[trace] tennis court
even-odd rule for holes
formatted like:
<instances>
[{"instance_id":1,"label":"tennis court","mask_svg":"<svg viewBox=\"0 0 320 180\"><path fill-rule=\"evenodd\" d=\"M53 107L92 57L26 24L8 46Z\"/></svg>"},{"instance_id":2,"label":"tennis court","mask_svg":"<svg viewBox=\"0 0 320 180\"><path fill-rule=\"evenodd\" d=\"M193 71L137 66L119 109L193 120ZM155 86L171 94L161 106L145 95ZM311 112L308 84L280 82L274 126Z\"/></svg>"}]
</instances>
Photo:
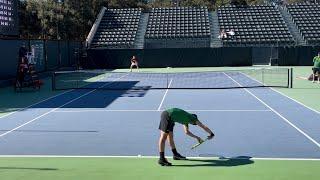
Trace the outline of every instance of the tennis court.
<instances>
[{"instance_id":1,"label":"tennis court","mask_svg":"<svg viewBox=\"0 0 320 180\"><path fill-rule=\"evenodd\" d=\"M189 149L197 142L183 134L182 126L177 125L175 129L175 138L178 149L182 154L196 159L187 162L173 161L175 165L185 167L197 165L202 166L212 163L223 166L233 166L251 164L260 159L313 160L320 160L320 129L319 113L299 103L270 87L259 87L263 84L250 76L227 71L219 75L226 89L219 89L205 88L194 75L186 78L187 74L174 78L170 78L166 88L168 79L159 78L157 82L152 76L161 74L149 74L149 80L141 80L143 73L113 73L107 76L97 78L96 82L85 84L84 88L61 91L57 95L16 112L1 117L1 132L0 153L2 157L97 157L116 158L120 161L125 161L133 166L137 163L151 164L157 167L154 157L158 155L157 142L159 135L158 127L161 113L164 109L171 107L178 107L197 114L200 120L213 130L217 136L211 141L206 142L194 150ZM286 86L291 83L285 79L289 76L285 73L274 77L281 77L276 81L271 81L276 86ZM191 126L191 131L205 138L205 133ZM230 160L226 161L211 160L216 157ZM177 89L183 81L185 86L181 89ZM211 159L210 161L200 160L204 157ZM167 149L166 155L171 156L171 152ZM159 83L165 87L157 89ZM255 88L237 88L242 86ZM70 78L65 81L73 82ZM190 78L196 79L191 83ZM210 76L204 72L206 77Z\"/></svg>"}]
</instances>

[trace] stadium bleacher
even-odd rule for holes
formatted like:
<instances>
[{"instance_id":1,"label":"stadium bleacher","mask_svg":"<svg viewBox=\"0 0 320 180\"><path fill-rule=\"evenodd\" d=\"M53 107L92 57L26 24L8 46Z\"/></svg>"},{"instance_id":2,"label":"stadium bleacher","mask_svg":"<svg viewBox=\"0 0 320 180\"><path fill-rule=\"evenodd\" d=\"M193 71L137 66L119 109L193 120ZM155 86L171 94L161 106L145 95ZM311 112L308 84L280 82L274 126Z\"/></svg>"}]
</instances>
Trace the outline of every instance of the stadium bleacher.
<instances>
[{"instance_id":1,"label":"stadium bleacher","mask_svg":"<svg viewBox=\"0 0 320 180\"><path fill-rule=\"evenodd\" d=\"M87 67L94 68L110 68L129 67L130 58L134 55L141 59L142 67L213 66L249 66L254 64L289 65L310 65L310 59L320 47L312 44L318 42L319 19L319 5L298 5L292 10L281 4L268 3L264 5L233 5L220 7L215 11L211 12L205 7L177 7L145 9L114 9L102 8L86 40L88 63ZM229 34L227 38L218 38L220 30L234 30L234 35ZM304 18L293 19L290 12L299 12ZM304 31L301 24L298 28L298 22L303 23Z\"/></svg>"},{"instance_id":2,"label":"stadium bleacher","mask_svg":"<svg viewBox=\"0 0 320 180\"><path fill-rule=\"evenodd\" d=\"M237 6L231 5L219 7L216 12L210 13L207 7L185 7L153 8L150 10L143 11L139 8L119 9L107 9L101 13L100 18L97 24L97 30L92 33L92 41L89 42L91 48L130 49L138 48L137 44L142 44L141 48L153 49L162 48L207 48L211 47L210 43L216 41L220 43L220 47L237 46L268 46L297 46L297 42L301 39L310 45L318 45L320 41L319 29L320 31L320 21L319 4L308 4L304 3L289 5L282 7L268 4L264 5ZM219 39L215 34L220 30L228 31L233 30L235 34ZM213 20L213 13L217 19Z\"/></svg>"},{"instance_id":3,"label":"stadium bleacher","mask_svg":"<svg viewBox=\"0 0 320 180\"><path fill-rule=\"evenodd\" d=\"M292 19L299 29L301 34L308 43L309 44L315 45L316 44L320 44L320 33L319 35L320 29L320 15L319 11L320 7L320 4L300 3L302 4L297 4L287 5L287 8L292 17Z\"/></svg>"},{"instance_id":4,"label":"stadium bleacher","mask_svg":"<svg viewBox=\"0 0 320 180\"><path fill-rule=\"evenodd\" d=\"M91 44L92 47L97 47L118 48L131 48L133 47L138 28L138 25L140 20L142 9L138 8L131 8L129 9L107 9L100 23L97 31L94 36L93 42Z\"/></svg>"},{"instance_id":5,"label":"stadium bleacher","mask_svg":"<svg viewBox=\"0 0 320 180\"><path fill-rule=\"evenodd\" d=\"M153 39L162 38L179 38L200 37L198 38L206 37L210 37L210 30L208 14L208 9L203 7L201 8L176 7L174 8L155 8L151 11L147 30L145 38L155 38Z\"/></svg>"},{"instance_id":6,"label":"stadium bleacher","mask_svg":"<svg viewBox=\"0 0 320 180\"><path fill-rule=\"evenodd\" d=\"M218 9L218 15L220 30L226 30L224 31L232 30L235 32L235 36L227 36L227 38L222 38L224 45L252 45L256 46L263 45L287 45L294 44L294 39L280 13L274 6L270 5L254 5L252 6L223 6Z\"/></svg>"},{"instance_id":7,"label":"stadium bleacher","mask_svg":"<svg viewBox=\"0 0 320 180\"><path fill-rule=\"evenodd\" d=\"M170 8L153 8L150 13L145 38L149 40L176 40L187 39L195 41L199 40L208 40L207 46L209 46L210 35L211 35L210 29L210 25L208 13L208 9L205 7L174 7Z\"/></svg>"}]
</instances>

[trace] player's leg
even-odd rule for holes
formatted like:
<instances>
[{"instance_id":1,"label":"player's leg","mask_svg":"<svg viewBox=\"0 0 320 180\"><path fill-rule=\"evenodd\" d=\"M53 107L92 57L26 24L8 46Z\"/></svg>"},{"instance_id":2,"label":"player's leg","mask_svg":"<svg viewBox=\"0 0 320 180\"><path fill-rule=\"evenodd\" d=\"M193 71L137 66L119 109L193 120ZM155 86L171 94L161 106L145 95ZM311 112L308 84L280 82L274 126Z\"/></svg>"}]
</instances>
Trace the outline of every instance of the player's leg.
<instances>
[{"instance_id":1,"label":"player's leg","mask_svg":"<svg viewBox=\"0 0 320 180\"><path fill-rule=\"evenodd\" d=\"M174 160L186 160L186 157L185 157L181 155L177 152L175 144L174 139L173 131L171 131L171 133L170 131L168 135L168 139L171 149L172 149L173 157Z\"/></svg>"},{"instance_id":2,"label":"player's leg","mask_svg":"<svg viewBox=\"0 0 320 180\"><path fill-rule=\"evenodd\" d=\"M312 82L316 81L315 80L315 70L316 69L312 68Z\"/></svg>"},{"instance_id":3,"label":"player's leg","mask_svg":"<svg viewBox=\"0 0 320 180\"><path fill-rule=\"evenodd\" d=\"M171 166L172 164L167 161L165 157L165 143L167 139L169 132L171 128L169 125L170 121L169 113L165 111L163 111L161 115L160 124L159 123L160 136L158 144L159 149L159 153L160 159L159 157L158 163L163 166Z\"/></svg>"},{"instance_id":4,"label":"player's leg","mask_svg":"<svg viewBox=\"0 0 320 180\"><path fill-rule=\"evenodd\" d=\"M131 64L130 68L130 72L132 72L133 64Z\"/></svg>"},{"instance_id":5,"label":"player's leg","mask_svg":"<svg viewBox=\"0 0 320 180\"><path fill-rule=\"evenodd\" d=\"M168 135L169 139L168 137L169 144L171 148L172 149L176 149L176 146L175 145L173 132L169 132Z\"/></svg>"},{"instance_id":6,"label":"player's leg","mask_svg":"<svg viewBox=\"0 0 320 180\"><path fill-rule=\"evenodd\" d=\"M165 153L164 155L165 149L165 143L167 139L168 135L168 133L161 131L160 132L160 136L158 145L159 147L159 153L160 159L159 157L158 163L163 166L171 166L172 164L168 162L166 158L165 157Z\"/></svg>"},{"instance_id":7,"label":"player's leg","mask_svg":"<svg viewBox=\"0 0 320 180\"><path fill-rule=\"evenodd\" d=\"M165 143L167 139L168 135L169 134L162 131L160 131L159 145L158 143L159 147L159 151L160 153L165 151ZM160 156L160 158L164 158L164 156Z\"/></svg>"},{"instance_id":8,"label":"player's leg","mask_svg":"<svg viewBox=\"0 0 320 180\"><path fill-rule=\"evenodd\" d=\"M314 83L317 79L318 81L319 84L319 73L320 69L319 68L315 68L314 66L313 71L313 81Z\"/></svg>"},{"instance_id":9,"label":"player's leg","mask_svg":"<svg viewBox=\"0 0 320 180\"><path fill-rule=\"evenodd\" d=\"M137 63L135 63L131 65L133 66L131 67L135 67L139 73L139 68Z\"/></svg>"}]
</instances>

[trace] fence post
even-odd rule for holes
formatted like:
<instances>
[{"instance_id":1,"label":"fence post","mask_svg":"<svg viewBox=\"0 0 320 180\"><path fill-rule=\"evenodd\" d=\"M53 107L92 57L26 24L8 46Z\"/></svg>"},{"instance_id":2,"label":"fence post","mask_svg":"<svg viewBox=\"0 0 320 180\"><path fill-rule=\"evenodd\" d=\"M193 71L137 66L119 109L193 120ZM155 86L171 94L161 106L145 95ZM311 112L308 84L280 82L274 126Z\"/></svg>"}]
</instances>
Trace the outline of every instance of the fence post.
<instances>
[{"instance_id":1,"label":"fence post","mask_svg":"<svg viewBox=\"0 0 320 180\"><path fill-rule=\"evenodd\" d=\"M58 68L60 68L62 63L61 60L61 47L60 40L58 40Z\"/></svg>"},{"instance_id":2,"label":"fence post","mask_svg":"<svg viewBox=\"0 0 320 180\"><path fill-rule=\"evenodd\" d=\"M46 39L43 39L43 53L44 61L45 65L44 63L45 69L45 71L48 71L48 64L47 49L47 43Z\"/></svg>"},{"instance_id":3,"label":"fence post","mask_svg":"<svg viewBox=\"0 0 320 180\"><path fill-rule=\"evenodd\" d=\"M68 67L72 66L71 65L70 54L70 40L67 40L68 54Z\"/></svg>"},{"instance_id":4,"label":"fence post","mask_svg":"<svg viewBox=\"0 0 320 180\"><path fill-rule=\"evenodd\" d=\"M52 74L52 89L53 91L57 89L56 88L55 83L56 85L55 81L56 79L54 71Z\"/></svg>"}]
</instances>

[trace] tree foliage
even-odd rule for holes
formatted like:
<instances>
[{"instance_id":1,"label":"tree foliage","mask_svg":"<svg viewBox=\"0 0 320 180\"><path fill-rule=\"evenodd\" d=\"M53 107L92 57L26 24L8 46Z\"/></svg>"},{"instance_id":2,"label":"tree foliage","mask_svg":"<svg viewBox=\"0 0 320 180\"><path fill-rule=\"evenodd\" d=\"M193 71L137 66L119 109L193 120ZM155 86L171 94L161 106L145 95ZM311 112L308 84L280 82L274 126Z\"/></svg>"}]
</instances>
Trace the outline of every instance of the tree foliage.
<instances>
[{"instance_id":1,"label":"tree foliage","mask_svg":"<svg viewBox=\"0 0 320 180\"><path fill-rule=\"evenodd\" d=\"M60 2L57 0L26 0L19 2L19 11L20 33L22 37L36 38L57 39L77 39L82 40L85 38L94 22L96 17L100 10L102 6L107 6L108 3L107 0L60 0Z\"/></svg>"},{"instance_id":2,"label":"tree foliage","mask_svg":"<svg viewBox=\"0 0 320 180\"><path fill-rule=\"evenodd\" d=\"M135 8L139 7L145 10L156 7L170 7L178 5L183 6L197 6L195 7L207 6L210 11L215 10L218 6L229 4L231 0L19 0L19 11L20 33L23 38L35 38L58 39L73 39L84 40L89 32L102 6L113 8ZM258 4L263 3L264 0L246 0L248 4ZM291 3L303 1L304 0L285 0Z\"/></svg>"}]
</instances>

